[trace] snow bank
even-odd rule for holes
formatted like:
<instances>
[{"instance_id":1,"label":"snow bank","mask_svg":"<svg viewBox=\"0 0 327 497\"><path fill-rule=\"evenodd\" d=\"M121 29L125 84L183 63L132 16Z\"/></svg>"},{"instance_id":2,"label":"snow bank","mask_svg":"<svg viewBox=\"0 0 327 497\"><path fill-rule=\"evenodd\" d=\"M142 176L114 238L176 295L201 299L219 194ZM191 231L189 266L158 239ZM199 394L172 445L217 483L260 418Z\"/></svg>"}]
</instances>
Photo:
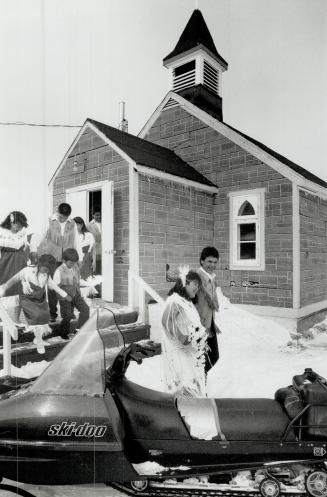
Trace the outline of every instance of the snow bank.
<instances>
[{"instance_id":1,"label":"snow bank","mask_svg":"<svg viewBox=\"0 0 327 497\"><path fill-rule=\"evenodd\" d=\"M272 320L254 315L231 304L229 300L219 293L220 309L216 316L217 324L221 332L218 337L220 356L219 361L209 373L208 378L208 396L213 397L260 397L273 398L276 390L290 384L293 376L302 373L304 369L310 367L322 376L327 377L327 363L326 359L327 345L327 318L303 334L290 334L288 330ZM145 360L141 366L131 362L127 372L127 377L136 383L160 391L167 391L162 381L162 365L160 355ZM50 363L44 361L33 363L29 363L21 368L12 367L12 375L27 378L39 376ZM162 320L159 310L156 320ZM4 372L0 370L0 376L4 376Z\"/></svg>"},{"instance_id":2,"label":"snow bank","mask_svg":"<svg viewBox=\"0 0 327 497\"><path fill-rule=\"evenodd\" d=\"M290 384L293 376L302 373L305 367L310 367L323 376L327 377L327 363L324 350L327 346L327 319L309 331L306 339L293 338L286 328L270 319L254 315L231 304L229 300L220 293L219 297L220 309L216 316L216 321L221 333L218 337L220 356L219 361L209 373L208 378L208 396L213 397L260 397L273 398L276 390ZM146 359L140 367L133 362L126 373L129 379L146 387L166 392L165 386L162 381L162 371L161 356ZM157 315L158 321L161 316Z\"/></svg>"}]
</instances>

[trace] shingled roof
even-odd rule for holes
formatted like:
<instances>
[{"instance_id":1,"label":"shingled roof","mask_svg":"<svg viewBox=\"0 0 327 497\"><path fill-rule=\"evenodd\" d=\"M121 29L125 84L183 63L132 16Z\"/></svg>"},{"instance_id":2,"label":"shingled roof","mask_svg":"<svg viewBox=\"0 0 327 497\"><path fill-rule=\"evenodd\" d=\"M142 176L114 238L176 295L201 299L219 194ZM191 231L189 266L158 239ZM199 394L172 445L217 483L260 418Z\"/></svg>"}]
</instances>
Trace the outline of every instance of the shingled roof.
<instances>
[{"instance_id":1,"label":"shingled roof","mask_svg":"<svg viewBox=\"0 0 327 497\"><path fill-rule=\"evenodd\" d=\"M224 122L224 125L228 127L242 136L281 162L287 166L291 169L305 178L323 187L327 188L327 182L318 177L306 169L293 162L272 149L253 138L233 127Z\"/></svg>"},{"instance_id":2,"label":"shingled roof","mask_svg":"<svg viewBox=\"0 0 327 497\"><path fill-rule=\"evenodd\" d=\"M136 164L141 165L192 181L211 187L217 187L213 183L208 180L191 166L183 160L171 150L117 129L89 118L85 121L91 123L111 141L115 144L131 158Z\"/></svg>"},{"instance_id":3,"label":"shingled roof","mask_svg":"<svg viewBox=\"0 0 327 497\"><path fill-rule=\"evenodd\" d=\"M164 62L180 54L198 46L202 45L208 49L227 70L228 65L226 61L221 57L216 48L206 23L200 10L196 9L193 12L173 51L166 56L163 60Z\"/></svg>"}]
</instances>

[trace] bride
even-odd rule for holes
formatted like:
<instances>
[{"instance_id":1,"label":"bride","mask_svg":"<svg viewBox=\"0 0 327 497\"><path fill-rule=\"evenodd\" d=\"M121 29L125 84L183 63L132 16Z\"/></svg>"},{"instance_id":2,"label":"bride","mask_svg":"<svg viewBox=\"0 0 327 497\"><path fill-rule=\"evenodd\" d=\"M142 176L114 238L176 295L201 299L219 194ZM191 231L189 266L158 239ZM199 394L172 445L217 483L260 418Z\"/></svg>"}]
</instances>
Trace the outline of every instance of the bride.
<instances>
[{"instance_id":1,"label":"bride","mask_svg":"<svg viewBox=\"0 0 327 497\"><path fill-rule=\"evenodd\" d=\"M162 357L164 380L170 393L188 397L206 397L205 357L206 351L206 330L201 324L199 315L193 303L196 299L196 294L201 284L200 276L194 271L188 271L188 268L180 268L180 274L174 287L170 290L162 316L163 331L162 340Z\"/></svg>"}]
</instances>

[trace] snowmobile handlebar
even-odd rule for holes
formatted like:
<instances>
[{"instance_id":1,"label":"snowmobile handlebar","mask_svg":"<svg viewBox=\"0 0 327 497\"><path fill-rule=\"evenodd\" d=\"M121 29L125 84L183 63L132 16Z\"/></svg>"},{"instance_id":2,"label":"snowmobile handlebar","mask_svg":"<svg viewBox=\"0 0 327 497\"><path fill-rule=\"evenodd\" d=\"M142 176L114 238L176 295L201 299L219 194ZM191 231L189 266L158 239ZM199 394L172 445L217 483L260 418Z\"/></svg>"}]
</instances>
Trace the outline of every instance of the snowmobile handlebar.
<instances>
[{"instance_id":1,"label":"snowmobile handlebar","mask_svg":"<svg viewBox=\"0 0 327 497\"><path fill-rule=\"evenodd\" d=\"M110 384L123 378L131 361L135 361L137 364L141 364L144 358L150 357L154 356L157 352L157 346L154 341L149 341L141 344L137 343L133 343L126 347L118 354L113 363L111 367L106 371L107 381Z\"/></svg>"},{"instance_id":2,"label":"snowmobile handlebar","mask_svg":"<svg viewBox=\"0 0 327 497\"><path fill-rule=\"evenodd\" d=\"M310 368L306 368L303 374L294 376L292 381L293 385L293 387L297 390L301 390L304 385L310 383L319 383L323 388L327 390L327 382L325 378L321 376Z\"/></svg>"}]
</instances>

